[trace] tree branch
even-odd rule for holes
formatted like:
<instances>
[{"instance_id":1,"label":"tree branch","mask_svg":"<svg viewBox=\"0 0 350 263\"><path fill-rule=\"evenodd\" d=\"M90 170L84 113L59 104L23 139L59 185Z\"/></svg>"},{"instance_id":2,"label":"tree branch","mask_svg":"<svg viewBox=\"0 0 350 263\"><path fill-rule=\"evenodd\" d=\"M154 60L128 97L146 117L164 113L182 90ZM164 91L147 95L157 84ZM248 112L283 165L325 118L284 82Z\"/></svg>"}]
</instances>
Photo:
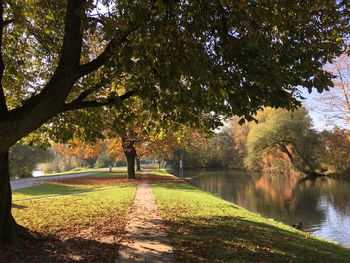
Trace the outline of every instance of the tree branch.
<instances>
[{"instance_id":1,"label":"tree branch","mask_svg":"<svg viewBox=\"0 0 350 263\"><path fill-rule=\"evenodd\" d=\"M106 98L100 101L94 100L87 101L75 100L72 102L64 105L63 110L62 108L62 113L65 112L73 110L81 109L98 107L116 104L120 103L133 96L137 93L137 90L132 90L127 92L120 96L112 98Z\"/></svg>"},{"instance_id":2,"label":"tree branch","mask_svg":"<svg viewBox=\"0 0 350 263\"><path fill-rule=\"evenodd\" d=\"M98 83L85 90L75 99L70 103L76 103L82 101L87 98L87 96L91 94L92 93L105 85L107 83L101 82Z\"/></svg>"},{"instance_id":3,"label":"tree branch","mask_svg":"<svg viewBox=\"0 0 350 263\"><path fill-rule=\"evenodd\" d=\"M105 23L102 19L95 17L88 16L87 19L91 21L93 21L99 23L104 26L106 26L106 21Z\"/></svg>"},{"instance_id":4,"label":"tree branch","mask_svg":"<svg viewBox=\"0 0 350 263\"><path fill-rule=\"evenodd\" d=\"M65 18L65 33L63 39L63 44L61 50L61 54L58 66L58 68L62 67L68 69L66 68L78 67L80 61L82 42L83 37L82 24L82 17L84 12L84 8L85 0L68 0L66 17Z\"/></svg>"},{"instance_id":5,"label":"tree branch","mask_svg":"<svg viewBox=\"0 0 350 263\"><path fill-rule=\"evenodd\" d=\"M5 68L4 62L3 59L2 46L3 48L3 34L5 23L5 22L3 19L3 10L4 12L3 2L1 2L0 5L0 115L2 115L9 111L8 110L6 102L6 98L4 92L3 86L2 85L2 81Z\"/></svg>"},{"instance_id":6,"label":"tree branch","mask_svg":"<svg viewBox=\"0 0 350 263\"><path fill-rule=\"evenodd\" d=\"M122 35L117 38L112 38L110 42L108 44L105 49L98 57L91 61L85 64L79 66L79 69L77 70L77 74L81 77L85 76L101 67L112 57L114 50L118 44L119 45L120 45L126 42L129 35L133 32L139 27L137 26L133 26L127 31L122 32Z\"/></svg>"}]
</instances>

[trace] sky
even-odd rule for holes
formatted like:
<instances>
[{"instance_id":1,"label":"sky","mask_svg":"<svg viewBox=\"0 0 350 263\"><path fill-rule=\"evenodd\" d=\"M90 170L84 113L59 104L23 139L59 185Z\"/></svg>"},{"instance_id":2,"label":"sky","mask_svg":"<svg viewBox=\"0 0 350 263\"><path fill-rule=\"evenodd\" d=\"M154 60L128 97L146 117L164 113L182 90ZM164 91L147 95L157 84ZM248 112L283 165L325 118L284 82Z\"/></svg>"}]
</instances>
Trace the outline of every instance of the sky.
<instances>
[{"instance_id":1,"label":"sky","mask_svg":"<svg viewBox=\"0 0 350 263\"><path fill-rule=\"evenodd\" d=\"M320 103L317 99L322 95L315 90L310 94L308 93L307 89L303 88L301 88L302 94L302 96L306 98L303 102L304 106L305 105L309 112L309 114L312 119L314 126L315 130L321 131L327 129L331 129L331 127L327 126L325 115L323 112L325 106ZM349 125L345 122L341 123L339 121L339 127L350 129ZM326 92L328 91L323 91Z\"/></svg>"},{"instance_id":2,"label":"sky","mask_svg":"<svg viewBox=\"0 0 350 263\"><path fill-rule=\"evenodd\" d=\"M308 89L303 88L301 89L302 93L302 96L306 98L303 102L303 103L309 111L309 114L313 121L314 126L316 130L320 131L326 129L326 124L322 114L318 111L318 108L319 102L315 99L321 95L321 94L314 90L310 95L307 90Z\"/></svg>"}]
</instances>

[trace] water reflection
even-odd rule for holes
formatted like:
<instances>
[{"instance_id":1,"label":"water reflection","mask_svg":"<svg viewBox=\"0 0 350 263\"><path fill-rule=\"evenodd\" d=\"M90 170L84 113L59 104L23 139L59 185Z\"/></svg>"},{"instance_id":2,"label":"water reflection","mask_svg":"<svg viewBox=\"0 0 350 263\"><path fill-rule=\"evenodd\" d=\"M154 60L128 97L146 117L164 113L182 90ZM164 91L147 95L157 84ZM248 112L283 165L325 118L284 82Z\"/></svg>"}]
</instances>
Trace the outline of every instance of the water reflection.
<instances>
[{"instance_id":1,"label":"water reflection","mask_svg":"<svg viewBox=\"0 0 350 263\"><path fill-rule=\"evenodd\" d=\"M191 178L192 183L207 191L211 192L224 199L235 203L247 209L258 213L266 217L278 220L290 225L303 222L304 230L313 233L318 236L333 240L350 246L350 209L350 181L338 180L327 178L319 178L315 180L299 180L302 178L295 176L289 176L273 174L266 174L262 175L250 174L238 171L216 171L198 170L196 171L185 171L184 175Z\"/></svg>"}]
</instances>

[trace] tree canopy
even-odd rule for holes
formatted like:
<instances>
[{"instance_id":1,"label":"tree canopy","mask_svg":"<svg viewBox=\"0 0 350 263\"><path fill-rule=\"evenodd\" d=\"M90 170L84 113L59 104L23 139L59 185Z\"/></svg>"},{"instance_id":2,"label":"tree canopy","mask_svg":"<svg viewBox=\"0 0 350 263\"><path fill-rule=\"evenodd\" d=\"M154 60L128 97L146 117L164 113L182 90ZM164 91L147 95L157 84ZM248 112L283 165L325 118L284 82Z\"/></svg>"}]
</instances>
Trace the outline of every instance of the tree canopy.
<instances>
[{"instance_id":1,"label":"tree canopy","mask_svg":"<svg viewBox=\"0 0 350 263\"><path fill-rule=\"evenodd\" d=\"M6 1L1 5L2 21L2 86L4 90L2 97L3 123L17 123L15 131L11 125L1 125L1 136L7 137L6 144L12 144L56 115L70 110L119 103L132 95L137 94L153 112L162 112L163 117L187 123L200 112L234 114L251 118L251 114L263 106L271 106L292 108L298 104L298 86L323 90L332 85L331 74L325 71L322 66L341 53L348 28L347 1L313 1L307 4L303 1L283 2L216 1L187 2L140 1L38 1L28 3L21 1ZM118 88L119 83L125 83L122 88ZM8 134L11 128L11 140Z\"/></svg>"},{"instance_id":2,"label":"tree canopy","mask_svg":"<svg viewBox=\"0 0 350 263\"><path fill-rule=\"evenodd\" d=\"M279 153L287 157L297 171L310 175L317 175L316 169L320 166L319 150L323 147L320 138L313 129L311 120L305 108L301 108L293 112L280 109L279 110L268 108L256 116L259 123L250 123L246 142L247 154L245 161L248 167L252 168L257 165L267 156L269 151L273 154Z\"/></svg>"}]
</instances>

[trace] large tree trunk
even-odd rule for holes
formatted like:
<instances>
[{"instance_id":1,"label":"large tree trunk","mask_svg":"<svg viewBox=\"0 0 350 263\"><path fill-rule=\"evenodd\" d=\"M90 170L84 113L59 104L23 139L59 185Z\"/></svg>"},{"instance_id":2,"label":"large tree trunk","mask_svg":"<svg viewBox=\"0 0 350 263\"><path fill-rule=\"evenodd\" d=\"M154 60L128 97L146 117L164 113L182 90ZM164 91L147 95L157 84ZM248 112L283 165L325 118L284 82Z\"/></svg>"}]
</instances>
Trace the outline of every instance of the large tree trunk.
<instances>
[{"instance_id":1,"label":"large tree trunk","mask_svg":"<svg viewBox=\"0 0 350 263\"><path fill-rule=\"evenodd\" d=\"M11 213L12 199L11 187L10 183L9 168L8 149L0 151L0 245L7 244L17 244L18 242L17 225Z\"/></svg>"},{"instance_id":2,"label":"large tree trunk","mask_svg":"<svg viewBox=\"0 0 350 263\"><path fill-rule=\"evenodd\" d=\"M136 159L136 168L137 166L136 170L138 171L141 171L140 157L137 156Z\"/></svg>"},{"instance_id":3,"label":"large tree trunk","mask_svg":"<svg viewBox=\"0 0 350 263\"><path fill-rule=\"evenodd\" d=\"M136 178L135 173L135 165L136 153L136 149L135 148L131 149L123 150L127 160L127 165L128 179L134 179Z\"/></svg>"}]
</instances>

